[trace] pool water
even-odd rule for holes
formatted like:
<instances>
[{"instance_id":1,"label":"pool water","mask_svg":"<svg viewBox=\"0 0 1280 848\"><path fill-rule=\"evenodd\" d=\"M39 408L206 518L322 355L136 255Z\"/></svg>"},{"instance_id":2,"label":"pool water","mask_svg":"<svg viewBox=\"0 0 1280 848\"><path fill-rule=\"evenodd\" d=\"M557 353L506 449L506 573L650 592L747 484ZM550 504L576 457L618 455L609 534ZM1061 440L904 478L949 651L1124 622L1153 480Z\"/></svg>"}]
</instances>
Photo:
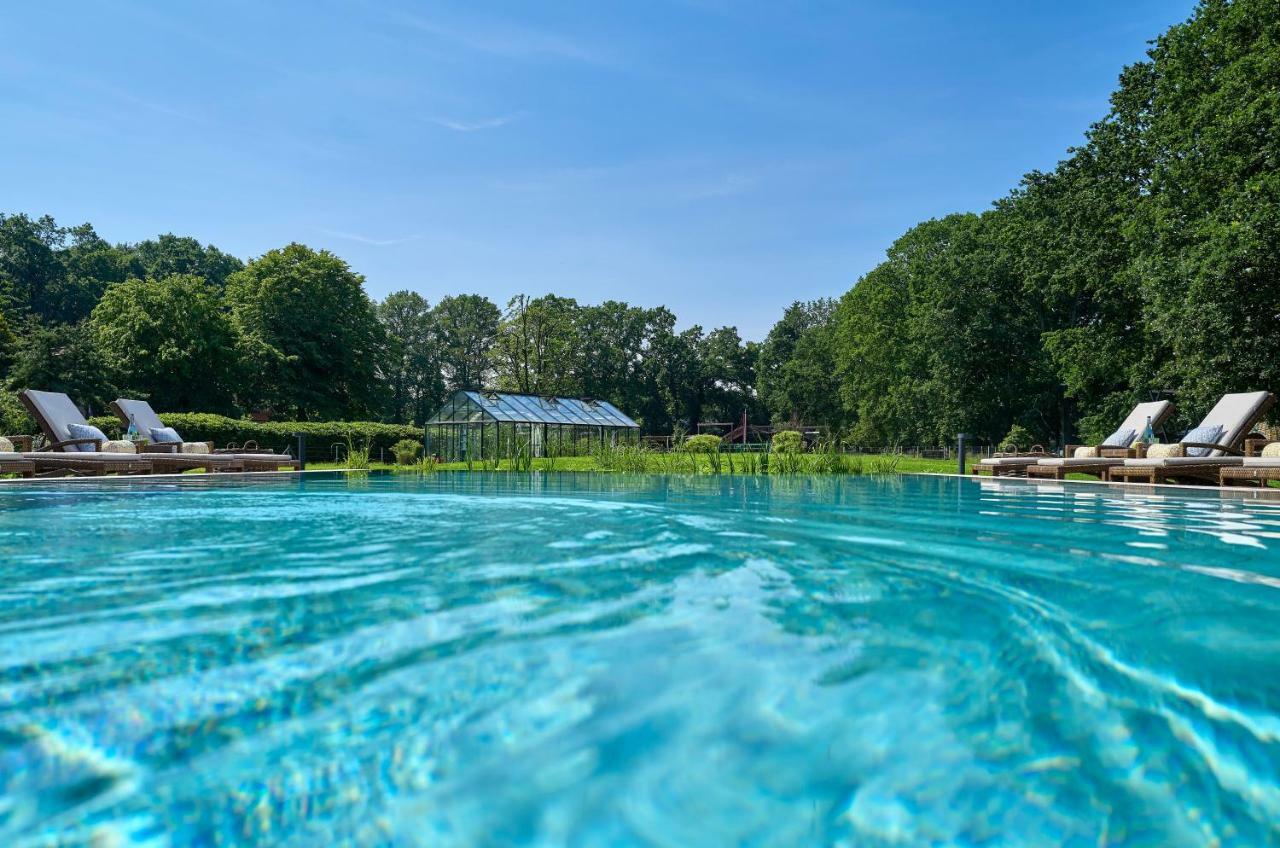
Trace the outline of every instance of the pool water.
<instances>
[{"instance_id":1,"label":"pool water","mask_svg":"<svg viewBox=\"0 0 1280 848\"><path fill-rule=\"evenodd\" d=\"M375 474L0 486L0 845L658 845L1280 845L1280 502L1253 496L942 478L763 478Z\"/></svg>"}]
</instances>

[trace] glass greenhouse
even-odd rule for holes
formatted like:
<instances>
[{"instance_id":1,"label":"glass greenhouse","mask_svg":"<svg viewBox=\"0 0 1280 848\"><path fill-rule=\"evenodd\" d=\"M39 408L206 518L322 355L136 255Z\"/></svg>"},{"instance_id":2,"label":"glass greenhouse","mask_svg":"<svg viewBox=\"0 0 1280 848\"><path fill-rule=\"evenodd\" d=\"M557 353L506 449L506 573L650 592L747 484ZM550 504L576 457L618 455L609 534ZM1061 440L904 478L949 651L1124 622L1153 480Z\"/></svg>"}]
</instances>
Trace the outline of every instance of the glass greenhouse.
<instances>
[{"instance_id":1,"label":"glass greenhouse","mask_svg":"<svg viewBox=\"0 0 1280 848\"><path fill-rule=\"evenodd\" d=\"M514 458L521 455L536 457L588 455L601 447L639 443L639 424L606 401L507 393L458 390L425 425L425 453L446 462L472 460Z\"/></svg>"}]
</instances>

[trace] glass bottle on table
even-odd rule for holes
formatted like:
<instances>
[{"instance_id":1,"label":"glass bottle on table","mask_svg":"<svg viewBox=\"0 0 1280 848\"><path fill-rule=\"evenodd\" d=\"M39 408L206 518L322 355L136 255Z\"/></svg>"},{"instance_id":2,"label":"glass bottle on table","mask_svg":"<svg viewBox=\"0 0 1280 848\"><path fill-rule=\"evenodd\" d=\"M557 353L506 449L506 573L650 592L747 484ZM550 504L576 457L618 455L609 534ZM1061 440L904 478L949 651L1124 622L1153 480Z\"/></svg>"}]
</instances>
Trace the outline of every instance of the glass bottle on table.
<instances>
[{"instance_id":1,"label":"glass bottle on table","mask_svg":"<svg viewBox=\"0 0 1280 848\"><path fill-rule=\"evenodd\" d=\"M139 432L133 415L129 415L129 424L125 435L125 439L130 442L136 443L139 439Z\"/></svg>"},{"instance_id":2,"label":"glass bottle on table","mask_svg":"<svg viewBox=\"0 0 1280 848\"><path fill-rule=\"evenodd\" d=\"M1142 441L1148 446L1158 443L1158 439L1152 427L1150 415L1149 417L1148 415L1144 429L1141 436Z\"/></svg>"}]
</instances>

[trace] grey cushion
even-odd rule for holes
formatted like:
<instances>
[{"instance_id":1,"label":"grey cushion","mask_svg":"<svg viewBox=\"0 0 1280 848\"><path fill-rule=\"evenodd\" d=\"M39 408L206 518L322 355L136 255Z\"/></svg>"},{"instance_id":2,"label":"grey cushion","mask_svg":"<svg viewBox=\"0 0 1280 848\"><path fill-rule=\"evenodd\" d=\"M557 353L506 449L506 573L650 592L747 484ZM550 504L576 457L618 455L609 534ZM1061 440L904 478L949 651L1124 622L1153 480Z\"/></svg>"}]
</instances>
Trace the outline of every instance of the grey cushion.
<instances>
[{"instance_id":1,"label":"grey cushion","mask_svg":"<svg viewBox=\"0 0 1280 848\"><path fill-rule=\"evenodd\" d=\"M106 435L97 427L89 424L67 423L67 427L70 439L95 439L104 443L109 441ZM96 452L96 446L91 444L83 444L71 446L73 450L77 450L81 452Z\"/></svg>"},{"instance_id":2,"label":"grey cushion","mask_svg":"<svg viewBox=\"0 0 1280 848\"><path fill-rule=\"evenodd\" d=\"M1185 442L1196 442L1208 444L1218 444L1223 432L1223 427L1219 425L1202 425L1187 432L1180 441ZM1204 457L1210 455L1212 448L1186 448L1186 457Z\"/></svg>"},{"instance_id":3,"label":"grey cushion","mask_svg":"<svg viewBox=\"0 0 1280 848\"><path fill-rule=\"evenodd\" d=\"M122 421L126 423L132 421L140 433L148 433L151 429L165 426L148 402L144 401L120 398L114 401L113 405Z\"/></svg>"},{"instance_id":4,"label":"grey cushion","mask_svg":"<svg viewBox=\"0 0 1280 848\"><path fill-rule=\"evenodd\" d=\"M157 443L180 443L183 441L181 437L173 427L152 427L149 432L152 442Z\"/></svg>"},{"instance_id":5,"label":"grey cushion","mask_svg":"<svg viewBox=\"0 0 1280 848\"><path fill-rule=\"evenodd\" d=\"M1102 446L1122 448L1127 448L1132 442L1136 434L1134 429L1122 427L1102 442Z\"/></svg>"}]
</instances>

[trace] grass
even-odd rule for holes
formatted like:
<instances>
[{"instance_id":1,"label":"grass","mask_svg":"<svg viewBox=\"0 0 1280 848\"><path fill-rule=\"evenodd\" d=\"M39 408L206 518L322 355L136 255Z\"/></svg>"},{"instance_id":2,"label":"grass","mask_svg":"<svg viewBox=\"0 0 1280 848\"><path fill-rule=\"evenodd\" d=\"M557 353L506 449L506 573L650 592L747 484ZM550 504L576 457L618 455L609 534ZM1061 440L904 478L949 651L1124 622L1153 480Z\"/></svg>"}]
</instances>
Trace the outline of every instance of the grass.
<instances>
[{"instance_id":1,"label":"grass","mask_svg":"<svg viewBox=\"0 0 1280 848\"><path fill-rule=\"evenodd\" d=\"M784 459L782 454L769 455L767 471L763 466L765 461L761 454L706 454L662 453L627 448L588 456L535 458L524 455L511 459L436 464L431 471L548 471L669 474L839 474L956 473L954 460L925 459L892 454L856 455L821 452L798 454ZM420 471L421 465L402 466L370 460L367 470ZM344 463L308 462L307 470L340 470L348 467Z\"/></svg>"}]
</instances>

